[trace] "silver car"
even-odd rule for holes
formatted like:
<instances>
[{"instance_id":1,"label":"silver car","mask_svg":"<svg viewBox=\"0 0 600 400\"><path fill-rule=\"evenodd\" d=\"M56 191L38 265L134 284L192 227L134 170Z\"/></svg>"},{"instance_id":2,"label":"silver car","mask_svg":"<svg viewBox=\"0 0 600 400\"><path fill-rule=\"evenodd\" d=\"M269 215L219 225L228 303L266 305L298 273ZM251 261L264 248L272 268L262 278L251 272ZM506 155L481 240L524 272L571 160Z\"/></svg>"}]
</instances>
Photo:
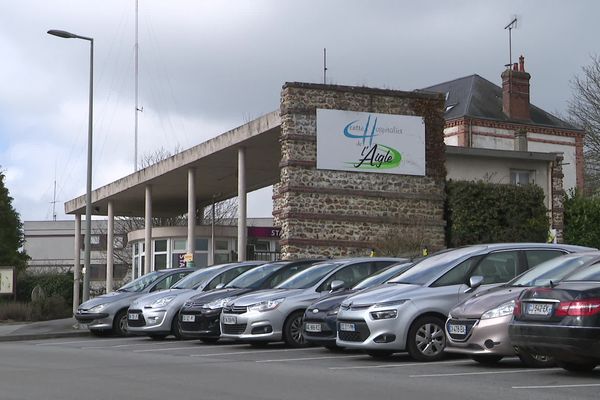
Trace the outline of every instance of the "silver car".
<instances>
[{"instance_id":1,"label":"silver car","mask_svg":"<svg viewBox=\"0 0 600 400\"><path fill-rule=\"evenodd\" d=\"M164 339L171 334L177 339L181 339L178 316L179 309L189 298L202 292L214 289L228 283L239 275L248 270L264 263L260 261L251 261L247 262L222 264L198 270L176 283L168 290L139 297L130 305L127 315L128 332L138 335L146 335L156 340Z\"/></svg>"},{"instance_id":2,"label":"silver car","mask_svg":"<svg viewBox=\"0 0 600 400\"><path fill-rule=\"evenodd\" d=\"M293 276L273 289L265 290L238 297L232 302L227 304L223 310L220 320L221 337L230 338L257 344L283 340L289 345L295 347L303 346L302 322L304 313L307 307L318 298L333 291L351 287L369 275L394 263L405 260L396 258L373 257L369 258L343 259L327 261L317 264Z\"/></svg>"},{"instance_id":3,"label":"silver car","mask_svg":"<svg viewBox=\"0 0 600 400\"><path fill-rule=\"evenodd\" d=\"M125 336L127 332L127 310L131 303L137 298L151 292L155 292L167 289L186 275L196 270L191 268L177 268L160 270L149 273L136 279L113 292L96 297L81 304L78 308L74 318L81 324L87 326L92 334L102 336L113 333L119 336Z\"/></svg>"},{"instance_id":4,"label":"silver car","mask_svg":"<svg viewBox=\"0 0 600 400\"><path fill-rule=\"evenodd\" d=\"M338 313L338 346L363 350L374 357L386 357L395 352L406 351L416 360L431 361L442 357L446 341L444 324L450 309L480 288L486 288L506 282L524 271L545 260L572 252L590 250L584 247L555 244L518 243L477 245L449 250L427 257L406 272L383 285L352 296L343 302Z\"/></svg>"}]
</instances>

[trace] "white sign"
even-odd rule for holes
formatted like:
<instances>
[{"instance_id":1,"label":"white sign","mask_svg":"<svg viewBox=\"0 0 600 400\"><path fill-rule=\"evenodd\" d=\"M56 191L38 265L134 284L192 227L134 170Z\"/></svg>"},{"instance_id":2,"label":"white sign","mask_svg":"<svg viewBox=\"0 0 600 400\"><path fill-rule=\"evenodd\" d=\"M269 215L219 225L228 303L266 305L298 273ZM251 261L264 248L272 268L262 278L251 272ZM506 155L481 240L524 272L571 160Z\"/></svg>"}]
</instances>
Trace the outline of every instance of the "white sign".
<instances>
[{"instance_id":1,"label":"white sign","mask_svg":"<svg viewBox=\"0 0 600 400\"><path fill-rule=\"evenodd\" d=\"M422 117L333 110L317 109L317 169L324 169L350 171L413 175L425 176L425 125Z\"/></svg>"},{"instance_id":2,"label":"white sign","mask_svg":"<svg viewBox=\"0 0 600 400\"><path fill-rule=\"evenodd\" d=\"M14 279L14 268L0 268L0 294L14 294L14 285L13 287Z\"/></svg>"}]
</instances>

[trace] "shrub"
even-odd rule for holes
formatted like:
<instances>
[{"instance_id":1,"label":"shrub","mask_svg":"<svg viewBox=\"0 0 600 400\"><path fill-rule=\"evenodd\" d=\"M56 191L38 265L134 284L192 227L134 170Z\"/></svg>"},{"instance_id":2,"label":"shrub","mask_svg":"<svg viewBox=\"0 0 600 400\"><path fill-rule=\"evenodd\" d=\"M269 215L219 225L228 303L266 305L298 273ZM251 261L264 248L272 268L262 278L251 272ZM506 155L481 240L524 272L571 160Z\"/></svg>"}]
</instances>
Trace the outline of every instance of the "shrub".
<instances>
[{"instance_id":1,"label":"shrub","mask_svg":"<svg viewBox=\"0 0 600 400\"><path fill-rule=\"evenodd\" d=\"M17 292L17 300L24 301L31 301L31 294L34 287L38 285L42 288L47 297L51 297L57 295L63 298L66 303L71 304L73 297L73 273L56 273L50 273L36 274L26 273L17 278L16 288Z\"/></svg>"},{"instance_id":2,"label":"shrub","mask_svg":"<svg viewBox=\"0 0 600 400\"><path fill-rule=\"evenodd\" d=\"M546 242L549 226L549 221L544 203L544 193L540 187L533 185L520 186L504 184L495 184L483 182L448 181L446 187L447 194L446 207L447 232L446 239L449 247L481 243L508 242Z\"/></svg>"},{"instance_id":3,"label":"shrub","mask_svg":"<svg viewBox=\"0 0 600 400\"><path fill-rule=\"evenodd\" d=\"M600 248L600 198L594 197L585 197L580 193L576 192L572 192L565 197L564 206L564 223L563 238L566 243Z\"/></svg>"}]
</instances>

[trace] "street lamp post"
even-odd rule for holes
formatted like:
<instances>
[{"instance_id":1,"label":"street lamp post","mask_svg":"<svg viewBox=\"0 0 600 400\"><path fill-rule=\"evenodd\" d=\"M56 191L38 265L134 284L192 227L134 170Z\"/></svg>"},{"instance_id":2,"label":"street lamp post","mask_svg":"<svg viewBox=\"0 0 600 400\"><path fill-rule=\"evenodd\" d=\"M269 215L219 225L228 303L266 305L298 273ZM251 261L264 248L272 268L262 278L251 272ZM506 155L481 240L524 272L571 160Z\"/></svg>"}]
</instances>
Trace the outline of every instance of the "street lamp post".
<instances>
[{"instance_id":1,"label":"street lamp post","mask_svg":"<svg viewBox=\"0 0 600 400\"><path fill-rule=\"evenodd\" d=\"M93 110L93 65L94 43L93 38L78 35L62 30L48 30L48 34L63 38L72 38L86 40L90 42L90 68L89 91L88 135L87 158L87 173L86 196L86 225L84 243L84 264L85 272L83 276L83 292L82 301L89 300L89 290L90 262L91 236L91 206L92 168L92 132ZM78 231L76 234L80 234Z\"/></svg>"}]
</instances>

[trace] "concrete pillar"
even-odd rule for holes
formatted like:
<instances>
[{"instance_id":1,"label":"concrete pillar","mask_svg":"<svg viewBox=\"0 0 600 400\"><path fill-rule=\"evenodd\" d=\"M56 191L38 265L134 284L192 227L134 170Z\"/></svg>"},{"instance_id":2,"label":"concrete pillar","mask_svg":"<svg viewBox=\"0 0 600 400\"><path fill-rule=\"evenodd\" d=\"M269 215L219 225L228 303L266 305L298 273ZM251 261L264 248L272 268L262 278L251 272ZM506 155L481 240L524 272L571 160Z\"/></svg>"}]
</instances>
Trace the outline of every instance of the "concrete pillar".
<instances>
[{"instance_id":1,"label":"concrete pillar","mask_svg":"<svg viewBox=\"0 0 600 400\"><path fill-rule=\"evenodd\" d=\"M145 189L145 242L144 265L144 274L151 272L153 263L152 262L153 255L152 246L152 207L151 190L151 186L147 185Z\"/></svg>"},{"instance_id":2,"label":"concrete pillar","mask_svg":"<svg viewBox=\"0 0 600 400\"><path fill-rule=\"evenodd\" d=\"M80 292L81 270L81 214L76 214L75 217L74 242L74 274L73 297L73 313L75 314L80 303Z\"/></svg>"},{"instance_id":3,"label":"concrete pillar","mask_svg":"<svg viewBox=\"0 0 600 400\"><path fill-rule=\"evenodd\" d=\"M196 207L195 184L195 170L192 168L188 168L188 211L187 240L186 253L194 255L195 251L195 236L196 214ZM193 260L192 265L193 267Z\"/></svg>"},{"instance_id":4,"label":"concrete pillar","mask_svg":"<svg viewBox=\"0 0 600 400\"><path fill-rule=\"evenodd\" d=\"M238 150L238 233L237 237L238 243L238 261L246 261L246 256L247 229L246 225L247 221L246 198L247 194L246 192L245 149L241 146Z\"/></svg>"},{"instance_id":5,"label":"concrete pillar","mask_svg":"<svg viewBox=\"0 0 600 400\"><path fill-rule=\"evenodd\" d=\"M107 253L106 276L106 293L109 293L113 291L113 281L114 259L114 211L113 202L109 200L108 205L107 238Z\"/></svg>"}]
</instances>

